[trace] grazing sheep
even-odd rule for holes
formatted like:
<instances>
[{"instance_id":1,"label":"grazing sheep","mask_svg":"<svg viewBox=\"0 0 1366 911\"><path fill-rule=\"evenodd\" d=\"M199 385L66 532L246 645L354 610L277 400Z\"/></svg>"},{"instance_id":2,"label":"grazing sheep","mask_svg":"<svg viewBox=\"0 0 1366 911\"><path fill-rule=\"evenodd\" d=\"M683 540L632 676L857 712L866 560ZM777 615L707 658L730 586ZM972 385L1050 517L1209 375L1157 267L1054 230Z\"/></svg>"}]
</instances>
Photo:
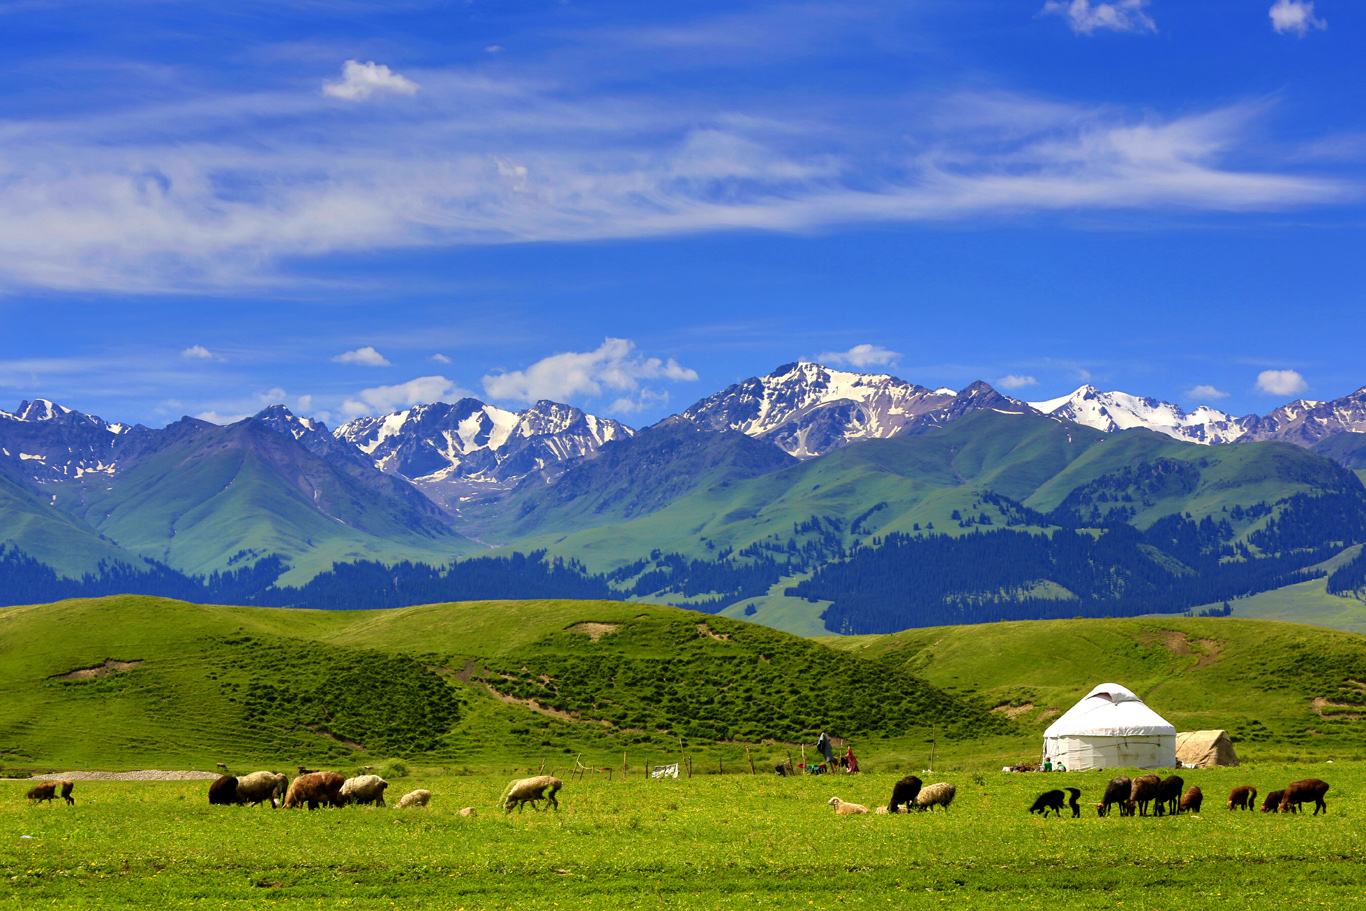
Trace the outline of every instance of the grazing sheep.
<instances>
[{"instance_id":1,"label":"grazing sheep","mask_svg":"<svg viewBox=\"0 0 1366 911\"><path fill-rule=\"evenodd\" d=\"M241 777L237 780L236 795L236 802L245 804L258 805L268 801L271 808L278 807L277 800L282 804L288 788L288 778L283 774L267 771L257 771Z\"/></svg>"},{"instance_id":2,"label":"grazing sheep","mask_svg":"<svg viewBox=\"0 0 1366 911\"><path fill-rule=\"evenodd\" d=\"M1184 780L1179 776L1173 775L1161 780L1159 790L1155 799L1155 812L1156 816L1171 815L1176 815L1179 808L1179 803L1184 787Z\"/></svg>"},{"instance_id":3,"label":"grazing sheep","mask_svg":"<svg viewBox=\"0 0 1366 911\"><path fill-rule=\"evenodd\" d=\"M429 790L421 789L417 789L406 794L401 797L397 805L399 808L426 807L431 799L432 794Z\"/></svg>"},{"instance_id":4,"label":"grazing sheep","mask_svg":"<svg viewBox=\"0 0 1366 911\"><path fill-rule=\"evenodd\" d=\"M956 793L956 787L949 783L941 782L925 786L916 797L916 808L922 811L931 810L936 806L941 806L946 812Z\"/></svg>"},{"instance_id":5,"label":"grazing sheep","mask_svg":"<svg viewBox=\"0 0 1366 911\"><path fill-rule=\"evenodd\" d=\"M1203 795L1201 789L1197 786L1191 786L1181 798L1179 803L1178 812L1186 812L1199 813L1203 799Z\"/></svg>"},{"instance_id":6,"label":"grazing sheep","mask_svg":"<svg viewBox=\"0 0 1366 911\"><path fill-rule=\"evenodd\" d=\"M1281 802L1285 793L1284 789L1270 792L1266 796L1261 807L1261 812L1265 813L1270 812L1279 812Z\"/></svg>"},{"instance_id":7,"label":"grazing sheep","mask_svg":"<svg viewBox=\"0 0 1366 911\"><path fill-rule=\"evenodd\" d=\"M1055 789L1040 793L1029 810L1030 814L1039 813L1045 818L1051 808L1057 816L1061 816L1062 809L1066 800L1066 795L1063 790Z\"/></svg>"},{"instance_id":8,"label":"grazing sheep","mask_svg":"<svg viewBox=\"0 0 1366 911\"><path fill-rule=\"evenodd\" d=\"M57 784L54 782L47 782L42 784L36 785L27 792L27 799L35 803L44 802L51 802L56 796L56 790Z\"/></svg>"},{"instance_id":9,"label":"grazing sheep","mask_svg":"<svg viewBox=\"0 0 1366 911\"><path fill-rule=\"evenodd\" d=\"M68 805L74 805L76 800L71 796L74 786L74 782L69 780L64 780L59 782L60 786L60 795Z\"/></svg>"},{"instance_id":10,"label":"grazing sheep","mask_svg":"<svg viewBox=\"0 0 1366 911\"><path fill-rule=\"evenodd\" d=\"M232 805L237 803L237 790L238 780L235 776L223 775L213 781L209 788L208 797L210 805Z\"/></svg>"},{"instance_id":11,"label":"grazing sheep","mask_svg":"<svg viewBox=\"0 0 1366 911\"><path fill-rule=\"evenodd\" d=\"M389 783L377 775L369 774L346 779L342 786L340 794L344 803L385 806L384 792Z\"/></svg>"},{"instance_id":12,"label":"grazing sheep","mask_svg":"<svg viewBox=\"0 0 1366 911\"><path fill-rule=\"evenodd\" d=\"M311 812L319 806L343 806L344 802L341 792L345 779L340 774L328 771L303 774L297 777L288 787L284 803L284 808L296 808L306 805Z\"/></svg>"},{"instance_id":13,"label":"grazing sheep","mask_svg":"<svg viewBox=\"0 0 1366 911\"><path fill-rule=\"evenodd\" d=\"M520 811L525 803L530 803L535 810L537 802L542 799L547 799L551 807L558 811L557 793L562 787L562 781L554 776L542 775L528 778L514 780L508 785L498 803L509 813L515 807Z\"/></svg>"},{"instance_id":14,"label":"grazing sheep","mask_svg":"<svg viewBox=\"0 0 1366 911\"><path fill-rule=\"evenodd\" d=\"M462 808L458 813L459 816L467 818L473 817L477 815L477 811L475 807L471 806L467 806Z\"/></svg>"},{"instance_id":15,"label":"grazing sheep","mask_svg":"<svg viewBox=\"0 0 1366 911\"><path fill-rule=\"evenodd\" d=\"M850 815L865 814L869 812L868 807L858 804L846 802L837 797L832 797L827 803L834 808L836 815Z\"/></svg>"},{"instance_id":16,"label":"grazing sheep","mask_svg":"<svg viewBox=\"0 0 1366 911\"><path fill-rule=\"evenodd\" d=\"M1257 789L1253 786L1245 785L1234 788L1230 793L1228 803L1228 810L1246 810L1251 811L1256 809Z\"/></svg>"},{"instance_id":17,"label":"grazing sheep","mask_svg":"<svg viewBox=\"0 0 1366 911\"><path fill-rule=\"evenodd\" d=\"M1309 801L1313 801L1315 805L1314 815L1318 815L1320 811L1326 813L1326 804L1323 798L1330 785L1320 779L1305 779L1294 782L1287 786L1278 806L1280 812L1299 811L1300 804Z\"/></svg>"},{"instance_id":18,"label":"grazing sheep","mask_svg":"<svg viewBox=\"0 0 1366 911\"><path fill-rule=\"evenodd\" d=\"M1108 783L1101 802L1096 805L1098 815L1103 817L1108 815L1111 806L1119 806L1121 816L1129 816L1126 804L1132 788L1132 780L1126 776L1119 776L1114 778Z\"/></svg>"},{"instance_id":19,"label":"grazing sheep","mask_svg":"<svg viewBox=\"0 0 1366 911\"><path fill-rule=\"evenodd\" d=\"M891 813L898 813L903 807L908 810L914 803L922 787L922 780L914 775L908 775L899 780L894 786L887 809Z\"/></svg>"},{"instance_id":20,"label":"grazing sheep","mask_svg":"<svg viewBox=\"0 0 1366 911\"><path fill-rule=\"evenodd\" d=\"M1149 807L1153 800L1156 799L1161 788L1162 780L1157 775L1149 774L1133 779L1130 795L1126 805L1128 813L1131 817L1137 808L1139 816L1147 816Z\"/></svg>"}]
</instances>

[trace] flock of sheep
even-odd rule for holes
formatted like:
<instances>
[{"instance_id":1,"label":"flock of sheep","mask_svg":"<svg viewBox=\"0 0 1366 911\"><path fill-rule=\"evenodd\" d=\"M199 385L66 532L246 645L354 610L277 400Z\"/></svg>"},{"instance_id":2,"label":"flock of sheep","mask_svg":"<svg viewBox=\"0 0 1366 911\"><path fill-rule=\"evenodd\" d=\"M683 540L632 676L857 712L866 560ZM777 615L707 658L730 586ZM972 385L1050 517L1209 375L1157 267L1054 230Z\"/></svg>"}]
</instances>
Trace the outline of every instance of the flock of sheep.
<instances>
[{"instance_id":1,"label":"flock of sheep","mask_svg":"<svg viewBox=\"0 0 1366 911\"><path fill-rule=\"evenodd\" d=\"M1199 812L1203 802L1203 793L1197 785L1184 790L1184 780L1175 774L1164 779L1150 773L1132 779L1126 776L1115 777L1108 783L1101 802L1095 805L1099 816L1107 816L1112 806L1118 806L1121 816L1147 816L1151 807L1154 816L1175 815L1184 812ZM888 805L875 810L880 814L931 810L938 805L947 810L955 795L955 785L943 782L924 786L918 777L910 774L895 783ZM1268 794L1261 807L1262 812L1297 812L1303 803L1314 802L1314 815L1326 811L1325 795L1330 785L1318 779L1303 779ZM1080 788L1069 787L1046 791L1038 796L1028 810L1046 817L1050 810L1060 817L1064 806L1069 807L1073 818L1081 817ZM1228 801L1228 809L1254 809L1258 790L1249 784L1232 789ZM832 797L828 802L837 815L855 815L869 813L867 806Z\"/></svg>"},{"instance_id":2,"label":"flock of sheep","mask_svg":"<svg viewBox=\"0 0 1366 911\"><path fill-rule=\"evenodd\" d=\"M307 806L310 811L322 807L341 807L349 805L386 805L384 795L389 783L378 775L368 774L348 778L331 771L302 772L291 784L284 774L267 771L259 771L240 777L225 774L218 777L209 787L208 800L211 805L258 805L268 802L271 807L297 808ZM511 781L498 802L507 812L529 803L536 810L541 800L546 800L550 808L558 810L557 794L564 783L554 776L542 775ZM426 807L433 795L428 789L416 789L402 796L396 805L400 808ZM461 816L474 816L476 811L472 806L460 810ZM70 782L62 793L69 798Z\"/></svg>"}]
</instances>

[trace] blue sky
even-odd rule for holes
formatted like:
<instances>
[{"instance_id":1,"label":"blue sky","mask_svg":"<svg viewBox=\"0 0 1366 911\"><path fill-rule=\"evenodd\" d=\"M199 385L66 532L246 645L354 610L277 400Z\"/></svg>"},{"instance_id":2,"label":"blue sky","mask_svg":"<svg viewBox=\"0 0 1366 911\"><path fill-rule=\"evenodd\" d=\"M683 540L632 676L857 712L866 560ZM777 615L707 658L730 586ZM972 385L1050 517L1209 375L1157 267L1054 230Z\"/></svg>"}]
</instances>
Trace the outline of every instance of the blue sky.
<instances>
[{"instance_id":1,"label":"blue sky","mask_svg":"<svg viewBox=\"0 0 1366 911\"><path fill-rule=\"evenodd\" d=\"M1366 7L1354 0L1135 0L720 3L254 0L232 2L0 0L0 50L8 63L0 126L0 408L40 395L111 418L160 425L188 413L226 421L275 401L330 421L468 393L512 407L546 396L645 425L729 383L801 357L892 373L932 387L986 379L1028 400L1058 396L1083 382L1246 414L1298 396L1334 398L1364 384L1366 85L1360 62Z\"/></svg>"}]
</instances>

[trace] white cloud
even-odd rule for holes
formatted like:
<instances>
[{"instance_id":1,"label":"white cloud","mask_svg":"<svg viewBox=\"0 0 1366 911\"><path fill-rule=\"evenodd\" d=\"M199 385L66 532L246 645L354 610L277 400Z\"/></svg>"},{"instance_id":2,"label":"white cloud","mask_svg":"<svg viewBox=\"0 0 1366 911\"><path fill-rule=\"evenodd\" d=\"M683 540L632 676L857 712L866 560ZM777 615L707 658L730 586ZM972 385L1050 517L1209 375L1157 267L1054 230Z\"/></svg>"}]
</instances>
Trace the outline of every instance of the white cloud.
<instances>
[{"instance_id":1,"label":"white cloud","mask_svg":"<svg viewBox=\"0 0 1366 911\"><path fill-rule=\"evenodd\" d=\"M323 93L328 96L348 101L362 101L376 94L414 95L419 89L419 85L391 70L388 66L371 62L362 63L355 60L347 60L344 65L342 77L339 81L323 83Z\"/></svg>"},{"instance_id":2,"label":"white cloud","mask_svg":"<svg viewBox=\"0 0 1366 911\"><path fill-rule=\"evenodd\" d=\"M181 351L181 357L186 359L195 360L214 360L215 356L209 349L199 344L195 344Z\"/></svg>"},{"instance_id":3,"label":"white cloud","mask_svg":"<svg viewBox=\"0 0 1366 911\"><path fill-rule=\"evenodd\" d=\"M495 55L503 52L505 48L501 45L497 44L490 44L484 47L484 51L489 54Z\"/></svg>"},{"instance_id":4,"label":"white cloud","mask_svg":"<svg viewBox=\"0 0 1366 911\"><path fill-rule=\"evenodd\" d=\"M448 356L442 353L436 353L430 356L430 360L436 363L444 365L448 365L452 363L452 359Z\"/></svg>"},{"instance_id":5,"label":"white cloud","mask_svg":"<svg viewBox=\"0 0 1366 911\"><path fill-rule=\"evenodd\" d=\"M1256 382L1257 389L1265 393L1284 396L1298 394L1308 389L1308 384L1300 373L1294 370L1264 370L1259 373Z\"/></svg>"},{"instance_id":6,"label":"white cloud","mask_svg":"<svg viewBox=\"0 0 1366 911\"><path fill-rule=\"evenodd\" d=\"M232 413L226 414L213 410L204 410L193 416L199 419L222 426L236 423L247 418L251 414L243 413Z\"/></svg>"},{"instance_id":7,"label":"white cloud","mask_svg":"<svg viewBox=\"0 0 1366 911\"><path fill-rule=\"evenodd\" d=\"M642 380L662 379L678 381L697 380L697 373L674 360L640 356L633 341L608 337L597 349L587 352L563 352L541 359L525 369L483 376L483 386L488 395L495 399L531 402L543 399L566 401L575 396L599 396L606 390L622 392L636 390Z\"/></svg>"},{"instance_id":8,"label":"white cloud","mask_svg":"<svg viewBox=\"0 0 1366 911\"><path fill-rule=\"evenodd\" d=\"M1091 4L1091 0L1046 0L1041 13L1063 16L1074 32L1088 35L1100 30L1109 30L1123 32L1156 32L1156 24L1145 11L1149 0L1116 0Z\"/></svg>"},{"instance_id":9,"label":"white cloud","mask_svg":"<svg viewBox=\"0 0 1366 911\"><path fill-rule=\"evenodd\" d=\"M824 364L862 368L887 365L896 361L901 355L885 347L867 343L855 345L846 351L826 352L817 355L817 360Z\"/></svg>"},{"instance_id":10,"label":"white cloud","mask_svg":"<svg viewBox=\"0 0 1366 911\"><path fill-rule=\"evenodd\" d=\"M659 391L646 388L640 388L635 396L623 396L613 401L608 407L609 412L621 414L635 414L653 407L666 405L669 400L669 395L667 391Z\"/></svg>"},{"instance_id":11,"label":"white cloud","mask_svg":"<svg viewBox=\"0 0 1366 911\"><path fill-rule=\"evenodd\" d=\"M445 376L434 375L419 377L404 383L367 388L342 403L342 412L351 417L367 414L388 413L411 405L467 397L470 393Z\"/></svg>"},{"instance_id":12,"label":"white cloud","mask_svg":"<svg viewBox=\"0 0 1366 911\"><path fill-rule=\"evenodd\" d=\"M332 361L337 363L373 367L384 367L391 366L390 362L372 346L364 346L354 350L348 351L333 357Z\"/></svg>"},{"instance_id":13,"label":"white cloud","mask_svg":"<svg viewBox=\"0 0 1366 911\"><path fill-rule=\"evenodd\" d=\"M1216 400L1229 397L1229 393L1210 384L1197 384L1186 391L1186 398L1189 400Z\"/></svg>"},{"instance_id":14,"label":"white cloud","mask_svg":"<svg viewBox=\"0 0 1366 911\"><path fill-rule=\"evenodd\" d=\"M1267 11L1274 30L1279 34L1293 33L1301 37L1305 36L1310 29L1324 30L1327 26L1326 21L1315 16L1313 0L1277 0Z\"/></svg>"},{"instance_id":15,"label":"white cloud","mask_svg":"<svg viewBox=\"0 0 1366 911\"><path fill-rule=\"evenodd\" d=\"M1009 374L998 379L995 385L1008 390L1013 390L1027 387L1037 385L1037 379L1031 375Z\"/></svg>"}]
</instances>

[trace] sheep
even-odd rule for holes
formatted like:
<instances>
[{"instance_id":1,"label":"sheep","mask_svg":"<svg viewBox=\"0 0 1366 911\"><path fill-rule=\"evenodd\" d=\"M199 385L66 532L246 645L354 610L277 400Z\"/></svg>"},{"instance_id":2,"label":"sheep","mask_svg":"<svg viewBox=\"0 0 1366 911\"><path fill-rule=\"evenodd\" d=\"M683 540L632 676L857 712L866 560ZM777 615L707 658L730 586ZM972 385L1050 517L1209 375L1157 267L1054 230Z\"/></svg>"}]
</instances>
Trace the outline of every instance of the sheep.
<instances>
[{"instance_id":1,"label":"sheep","mask_svg":"<svg viewBox=\"0 0 1366 911\"><path fill-rule=\"evenodd\" d=\"M1251 811L1256 809L1257 789L1253 786L1245 785L1234 788L1230 793L1227 806L1229 810L1246 810Z\"/></svg>"},{"instance_id":2,"label":"sheep","mask_svg":"<svg viewBox=\"0 0 1366 911\"><path fill-rule=\"evenodd\" d=\"M1320 811L1326 813L1326 804L1323 798L1330 785L1320 779L1306 779L1293 782L1286 788L1278 806L1280 812L1298 811L1301 803L1313 800L1315 806L1314 816L1318 815Z\"/></svg>"},{"instance_id":3,"label":"sheep","mask_svg":"<svg viewBox=\"0 0 1366 911\"><path fill-rule=\"evenodd\" d=\"M548 800L550 806L558 811L557 793L562 787L562 780L550 775L541 775L511 781L500 798L499 804L509 813L515 807L520 811L525 803L530 803L535 810L537 802L543 798Z\"/></svg>"},{"instance_id":4,"label":"sheep","mask_svg":"<svg viewBox=\"0 0 1366 911\"><path fill-rule=\"evenodd\" d=\"M1180 798L1184 787L1184 780L1179 776L1173 775L1161 780L1159 790L1156 796L1155 811L1156 816L1171 815L1176 815L1178 811Z\"/></svg>"},{"instance_id":5,"label":"sheep","mask_svg":"<svg viewBox=\"0 0 1366 911\"><path fill-rule=\"evenodd\" d=\"M295 808L306 805L311 812L319 806L342 806L344 801L341 795L341 790L345 780L340 774L328 771L303 774L297 777L288 787L284 803L284 808Z\"/></svg>"},{"instance_id":6,"label":"sheep","mask_svg":"<svg viewBox=\"0 0 1366 911\"><path fill-rule=\"evenodd\" d=\"M237 803L237 790L238 780L235 776L227 775L222 775L213 781L209 788L208 799L210 805L231 805Z\"/></svg>"},{"instance_id":7,"label":"sheep","mask_svg":"<svg viewBox=\"0 0 1366 911\"><path fill-rule=\"evenodd\" d=\"M1157 775L1149 774L1133 779L1130 795L1126 805L1128 815L1132 816L1137 808L1139 816L1147 816L1149 807L1152 801L1156 799L1161 788L1161 780Z\"/></svg>"},{"instance_id":8,"label":"sheep","mask_svg":"<svg viewBox=\"0 0 1366 911\"><path fill-rule=\"evenodd\" d=\"M1261 812L1265 813L1270 812L1279 812L1281 802L1285 793L1285 789L1269 792L1266 796L1261 807Z\"/></svg>"},{"instance_id":9,"label":"sheep","mask_svg":"<svg viewBox=\"0 0 1366 911\"><path fill-rule=\"evenodd\" d=\"M458 813L459 816L466 818L477 816L477 809L472 806L468 806L462 808Z\"/></svg>"},{"instance_id":10,"label":"sheep","mask_svg":"<svg viewBox=\"0 0 1366 911\"><path fill-rule=\"evenodd\" d=\"M1129 816L1126 804L1132 788L1132 780L1126 776L1119 776L1114 778L1108 783L1101 802L1096 805L1098 816L1107 816L1111 806L1119 806L1121 816Z\"/></svg>"},{"instance_id":11,"label":"sheep","mask_svg":"<svg viewBox=\"0 0 1366 911\"><path fill-rule=\"evenodd\" d=\"M46 802L50 802L55 799L57 784L54 782L45 782L45 783L33 786L27 793L27 799L35 803Z\"/></svg>"},{"instance_id":12,"label":"sheep","mask_svg":"<svg viewBox=\"0 0 1366 911\"><path fill-rule=\"evenodd\" d=\"M916 808L921 811L932 810L936 806L941 806L946 812L956 793L956 787L949 783L941 782L925 786L916 797Z\"/></svg>"},{"instance_id":13,"label":"sheep","mask_svg":"<svg viewBox=\"0 0 1366 911\"><path fill-rule=\"evenodd\" d=\"M1056 815L1061 816L1061 811L1066 799L1066 795L1063 790L1055 789L1040 793L1029 810L1030 814L1039 813L1046 818L1050 809L1054 811Z\"/></svg>"},{"instance_id":14,"label":"sheep","mask_svg":"<svg viewBox=\"0 0 1366 911\"><path fill-rule=\"evenodd\" d=\"M68 805L74 805L76 800L71 796L74 786L74 781L68 780L59 781L60 787L60 795Z\"/></svg>"},{"instance_id":15,"label":"sheep","mask_svg":"<svg viewBox=\"0 0 1366 911\"><path fill-rule=\"evenodd\" d=\"M914 775L908 775L899 780L894 786L887 809L889 813L898 813L904 806L908 811L923 787L921 779Z\"/></svg>"},{"instance_id":16,"label":"sheep","mask_svg":"<svg viewBox=\"0 0 1366 911\"><path fill-rule=\"evenodd\" d=\"M377 775L369 774L346 779L342 786L340 794L343 802L356 804L386 806L383 794L389 783Z\"/></svg>"},{"instance_id":17,"label":"sheep","mask_svg":"<svg viewBox=\"0 0 1366 911\"><path fill-rule=\"evenodd\" d=\"M256 771L238 779L236 789L236 802L245 804L258 805L268 801L271 808L276 808L284 799L288 786L288 778L283 774L267 771Z\"/></svg>"},{"instance_id":18,"label":"sheep","mask_svg":"<svg viewBox=\"0 0 1366 911\"><path fill-rule=\"evenodd\" d=\"M406 794L401 797L397 805L400 808L426 807L431 799L432 794L429 790L421 789L417 789Z\"/></svg>"},{"instance_id":19,"label":"sheep","mask_svg":"<svg viewBox=\"0 0 1366 911\"><path fill-rule=\"evenodd\" d=\"M1186 812L1199 813L1201 808L1203 797L1201 789L1197 786L1191 786L1179 800L1178 812Z\"/></svg>"},{"instance_id":20,"label":"sheep","mask_svg":"<svg viewBox=\"0 0 1366 911\"><path fill-rule=\"evenodd\" d=\"M865 814L869 812L868 807L858 804L846 802L837 797L833 797L826 803L834 808L836 815L850 815Z\"/></svg>"}]
</instances>

